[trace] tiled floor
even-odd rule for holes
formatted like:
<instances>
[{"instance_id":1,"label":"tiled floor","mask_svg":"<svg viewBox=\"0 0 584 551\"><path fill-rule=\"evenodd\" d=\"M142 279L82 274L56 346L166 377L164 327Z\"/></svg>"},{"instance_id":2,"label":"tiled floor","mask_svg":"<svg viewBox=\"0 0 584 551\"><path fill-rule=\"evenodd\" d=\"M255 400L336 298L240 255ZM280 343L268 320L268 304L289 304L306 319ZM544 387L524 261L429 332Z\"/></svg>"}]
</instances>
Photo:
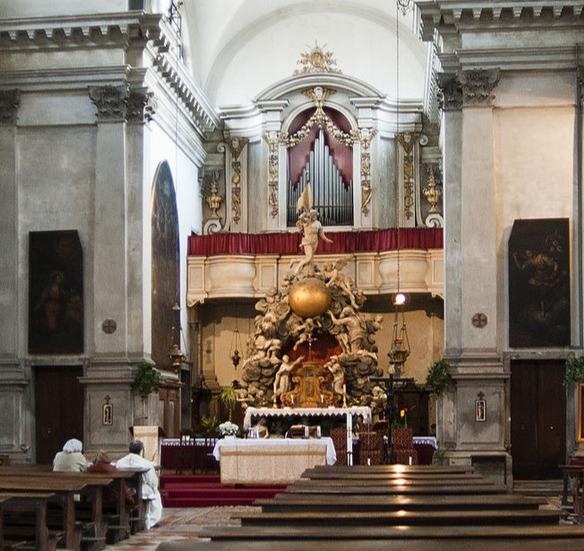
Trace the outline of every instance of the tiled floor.
<instances>
[{"instance_id":1,"label":"tiled floor","mask_svg":"<svg viewBox=\"0 0 584 551\"><path fill-rule=\"evenodd\" d=\"M159 526L149 531L144 531L116 545L106 547L106 551L154 551L159 543L166 542L197 539L201 527L206 526L219 525L223 526L232 525L239 525L239 521L230 518L238 513L260 511L260 507L242 506L236 507L222 507L175 509L165 509Z\"/></svg>"}]
</instances>

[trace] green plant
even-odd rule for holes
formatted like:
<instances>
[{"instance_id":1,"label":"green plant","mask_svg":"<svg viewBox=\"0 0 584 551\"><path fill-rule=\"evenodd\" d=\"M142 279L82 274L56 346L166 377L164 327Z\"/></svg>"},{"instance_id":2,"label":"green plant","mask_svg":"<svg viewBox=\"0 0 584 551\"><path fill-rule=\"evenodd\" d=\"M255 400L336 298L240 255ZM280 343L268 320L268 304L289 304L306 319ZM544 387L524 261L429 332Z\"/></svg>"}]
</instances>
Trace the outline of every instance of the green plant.
<instances>
[{"instance_id":1,"label":"green plant","mask_svg":"<svg viewBox=\"0 0 584 551\"><path fill-rule=\"evenodd\" d=\"M206 417L202 417L200 422L203 433L208 436L211 435L216 434L220 422L218 418L214 416L210 416Z\"/></svg>"},{"instance_id":2,"label":"green plant","mask_svg":"<svg viewBox=\"0 0 584 551\"><path fill-rule=\"evenodd\" d=\"M142 399L146 399L150 393L157 392L159 389L161 381L161 376L159 372L153 364L144 363L139 366L134 379L132 389L140 395Z\"/></svg>"},{"instance_id":3,"label":"green plant","mask_svg":"<svg viewBox=\"0 0 584 551\"><path fill-rule=\"evenodd\" d=\"M566 369L564 379L564 384L567 388L573 386L577 383L584 382L584 357L577 358L573 357L569 357L566 362Z\"/></svg>"},{"instance_id":4,"label":"green plant","mask_svg":"<svg viewBox=\"0 0 584 551\"><path fill-rule=\"evenodd\" d=\"M442 394L446 388L452 381L449 371L450 365L442 359L434 363L429 370L426 380L426 384L432 392L438 395Z\"/></svg>"},{"instance_id":5,"label":"green plant","mask_svg":"<svg viewBox=\"0 0 584 551\"><path fill-rule=\"evenodd\" d=\"M232 419L233 410L235 406L236 402L236 398L235 391L233 387L229 386L230 387L223 387L220 393L219 397L219 401L228 408L228 420L231 421Z\"/></svg>"}]
</instances>

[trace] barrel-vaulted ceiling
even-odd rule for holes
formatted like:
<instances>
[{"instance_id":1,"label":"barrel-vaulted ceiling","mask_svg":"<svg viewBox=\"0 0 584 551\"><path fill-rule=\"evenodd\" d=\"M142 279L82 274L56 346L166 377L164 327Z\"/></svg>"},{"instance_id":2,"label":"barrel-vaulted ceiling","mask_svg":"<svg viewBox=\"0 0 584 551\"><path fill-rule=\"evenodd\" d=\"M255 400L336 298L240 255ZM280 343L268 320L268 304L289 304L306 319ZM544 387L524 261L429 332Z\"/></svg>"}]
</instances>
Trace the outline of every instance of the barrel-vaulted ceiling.
<instances>
[{"instance_id":1,"label":"barrel-vaulted ceiling","mask_svg":"<svg viewBox=\"0 0 584 551\"><path fill-rule=\"evenodd\" d=\"M189 64L195 78L206 91L212 103L218 107L249 104L258 93L278 81L292 75L301 52L309 50L316 42L332 51L343 73L361 79L391 97L397 96L396 77L396 34L396 0L185 0L183 10L186 26L185 38ZM418 37L415 11L411 10L406 16L399 15L400 84L399 89L400 99L423 99L427 51L427 47Z\"/></svg>"}]
</instances>

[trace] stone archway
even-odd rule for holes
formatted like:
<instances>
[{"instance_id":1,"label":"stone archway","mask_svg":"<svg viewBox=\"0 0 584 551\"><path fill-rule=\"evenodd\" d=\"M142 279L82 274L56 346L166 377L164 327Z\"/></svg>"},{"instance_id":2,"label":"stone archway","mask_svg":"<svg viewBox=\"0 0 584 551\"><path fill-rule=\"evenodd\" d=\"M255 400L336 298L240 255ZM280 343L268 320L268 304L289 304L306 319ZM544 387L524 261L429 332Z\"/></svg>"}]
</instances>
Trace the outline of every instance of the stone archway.
<instances>
[{"instance_id":1,"label":"stone archway","mask_svg":"<svg viewBox=\"0 0 584 551\"><path fill-rule=\"evenodd\" d=\"M172 309L174 305L179 303L180 281L179 234L178 215L175 190L171 171L168 164L165 160L158 167L154 180L152 195L151 222L151 250L152 254L151 269L152 280L151 315L152 358L159 368L171 369L168 351L173 342L179 343L180 312Z\"/></svg>"}]
</instances>

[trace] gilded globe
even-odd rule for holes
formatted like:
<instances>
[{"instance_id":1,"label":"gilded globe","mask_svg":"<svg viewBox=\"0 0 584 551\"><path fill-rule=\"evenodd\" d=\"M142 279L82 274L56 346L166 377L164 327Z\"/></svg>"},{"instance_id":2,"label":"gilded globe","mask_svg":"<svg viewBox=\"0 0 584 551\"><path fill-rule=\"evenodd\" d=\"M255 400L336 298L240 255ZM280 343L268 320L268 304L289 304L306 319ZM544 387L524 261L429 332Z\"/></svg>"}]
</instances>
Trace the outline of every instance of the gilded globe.
<instances>
[{"instance_id":1,"label":"gilded globe","mask_svg":"<svg viewBox=\"0 0 584 551\"><path fill-rule=\"evenodd\" d=\"M290 307L294 313L303 318L310 318L318 316L324 313L329 307L331 300L330 292L322 280L316 278L308 278L294 284L289 291L289 301Z\"/></svg>"}]
</instances>

